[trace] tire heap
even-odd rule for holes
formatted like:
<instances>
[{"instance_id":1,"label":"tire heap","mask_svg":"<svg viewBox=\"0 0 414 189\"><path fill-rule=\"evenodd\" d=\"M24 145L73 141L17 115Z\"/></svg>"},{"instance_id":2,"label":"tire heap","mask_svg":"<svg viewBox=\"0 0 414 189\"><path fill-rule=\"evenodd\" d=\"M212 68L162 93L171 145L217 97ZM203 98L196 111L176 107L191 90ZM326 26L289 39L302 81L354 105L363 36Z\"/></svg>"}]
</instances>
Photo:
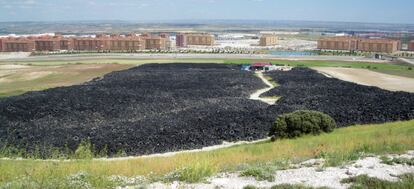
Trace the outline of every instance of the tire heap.
<instances>
[{"instance_id":1,"label":"tire heap","mask_svg":"<svg viewBox=\"0 0 414 189\"><path fill-rule=\"evenodd\" d=\"M265 137L272 123L260 119L257 114L263 111L266 106L255 101L248 100L249 95L258 89L266 87L261 80L251 73L239 71L239 67L234 65L202 64L151 64L109 74L103 78L94 80L83 85L51 89L39 92L32 92L19 96L0 99L0 144L17 146L31 151L36 147L46 154L51 147L75 149L82 140L89 140L94 146L97 151L107 147L109 155L113 155L121 150L130 155L137 155L198 148L221 143L222 141L251 140Z\"/></svg>"},{"instance_id":2,"label":"tire heap","mask_svg":"<svg viewBox=\"0 0 414 189\"><path fill-rule=\"evenodd\" d=\"M247 99L252 93L267 86L252 73L239 71L239 67L235 65L203 64L149 64L123 71L114 72L102 78L78 86L64 87L37 92L31 92L18 96L0 99L0 148L11 145L28 151L39 150L46 158L53 148L75 150L82 140L89 140L97 151L107 149L110 156L122 151L129 155L139 155L198 148L219 144L223 141L256 140L266 137L277 115L304 109L320 111L332 116L339 126L414 119L414 94L402 92L390 92L374 87L367 87L326 77L312 70L301 68L286 72L266 73L281 85L262 96L283 96L274 106Z\"/></svg>"},{"instance_id":3,"label":"tire heap","mask_svg":"<svg viewBox=\"0 0 414 189\"><path fill-rule=\"evenodd\" d=\"M277 105L269 107L267 114L287 112L291 112L297 110L313 110L323 112L333 117L339 126L347 126L357 124L382 123L393 121L414 119L414 94L405 92L393 92L374 87L363 86L333 78L329 78L322 75L313 70L305 68L296 68L289 72L270 72L266 74L278 83L280 86L262 95L265 96L279 96L283 97L277 103Z\"/></svg>"}]
</instances>

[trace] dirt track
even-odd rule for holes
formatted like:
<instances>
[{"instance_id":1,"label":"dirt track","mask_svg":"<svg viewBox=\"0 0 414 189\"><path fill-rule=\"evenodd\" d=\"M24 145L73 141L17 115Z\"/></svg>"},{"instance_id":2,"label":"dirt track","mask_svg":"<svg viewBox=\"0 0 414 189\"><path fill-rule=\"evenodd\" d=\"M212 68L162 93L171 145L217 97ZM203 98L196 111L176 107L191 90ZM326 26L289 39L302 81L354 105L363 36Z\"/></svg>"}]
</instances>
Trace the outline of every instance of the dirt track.
<instances>
[{"instance_id":1,"label":"dirt track","mask_svg":"<svg viewBox=\"0 0 414 189\"><path fill-rule=\"evenodd\" d=\"M414 92L414 79L405 77L390 75L376 72L364 69L346 68L331 68L320 67L316 68L312 68L326 75L346 81L352 82L363 85L370 86L375 86L384 89L392 91L399 91Z\"/></svg>"}]
</instances>

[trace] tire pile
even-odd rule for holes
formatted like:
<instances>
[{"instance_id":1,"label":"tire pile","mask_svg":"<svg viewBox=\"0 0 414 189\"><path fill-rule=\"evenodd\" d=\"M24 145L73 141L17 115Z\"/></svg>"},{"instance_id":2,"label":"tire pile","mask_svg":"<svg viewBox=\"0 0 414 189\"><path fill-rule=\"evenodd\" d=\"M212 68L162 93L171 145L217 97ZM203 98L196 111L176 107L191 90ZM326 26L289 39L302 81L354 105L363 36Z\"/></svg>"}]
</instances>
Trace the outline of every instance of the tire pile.
<instances>
[{"instance_id":1,"label":"tire pile","mask_svg":"<svg viewBox=\"0 0 414 189\"><path fill-rule=\"evenodd\" d=\"M267 87L264 83L252 73L240 71L239 67L235 65L203 64L151 64L109 74L102 78L78 86L64 87L37 92L32 92L19 96L0 99L0 146L11 145L32 150L37 147L46 155L51 147L75 149L82 140L89 140L98 152L107 147L109 155L114 155L121 150L130 155L136 155L149 154L186 149L193 149L218 144L223 141L252 140L265 137L272 123L260 119L259 113L265 109L266 105L248 99L249 95L259 89Z\"/></svg>"},{"instance_id":2,"label":"tire pile","mask_svg":"<svg viewBox=\"0 0 414 189\"><path fill-rule=\"evenodd\" d=\"M240 71L239 66L233 65L205 64L149 64L123 71L115 72L82 85L58 88L37 92L31 92L18 96L0 99L0 148L9 145L31 151L39 149L46 158L52 148L75 150L82 140L88 140L94 145L96 152L106 148L109 155L114 155L123 150L128 155L140 155L199 148L219 144L223 141L255 140L266 137L277 115L302 109L317 110L328 114L333 117L341 127L360 123L375 123L399 120L414 119L414 94L402 92L390 92L373 87L362 86L326 77L310 69L295 69L289 72L266 73L281 85L262 96L283 96L276 104L271 106L261 102L247 99L254 92L267 86L252 73Z\"/></svg>"},{"instance_id":3,"label":"tire pile","mask_svg":"<svg viewBox=\"0 0 414 189\"><path fill-rule=\"evenodd\" d=\"M383 90L379 88L359 85L353 83L326 77L313 70L305 68L296 68L289 72L270 72L265 74L281 85L262 95L265 96L279 96L283 97L277 103L277 105L269 107L267 111L271 114L276 112L280 113L285 112L291 112L297 110L313 110L323 112L333 117L339 126L347 126L357 124L382 123L393 121L414 119L414 94L405 92L394 92Z\"/></svg>"}]
</instances>

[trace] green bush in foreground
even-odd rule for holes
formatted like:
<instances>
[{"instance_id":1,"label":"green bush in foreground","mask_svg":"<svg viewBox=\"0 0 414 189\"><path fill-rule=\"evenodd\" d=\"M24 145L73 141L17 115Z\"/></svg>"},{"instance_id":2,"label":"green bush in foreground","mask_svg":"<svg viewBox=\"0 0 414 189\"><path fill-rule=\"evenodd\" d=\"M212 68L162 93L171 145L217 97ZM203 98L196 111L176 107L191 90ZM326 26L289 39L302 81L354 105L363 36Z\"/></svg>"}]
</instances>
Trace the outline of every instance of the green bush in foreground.
<instances>
[{"instance_id":1,"label":"green bush in foreground","mask_svg":"<svg viewBox=\"0 0 414 189\"><path fill-rule=\"evenodd\" d=\"M277 118L270 131L269 136L271 136L273 140L277 139L288 138L294 138L299 137L305 134L309 134L318 135L323 132L329 133L333 131L337 126L335 121L330 116L320 112L314 111L300 110L302 111L298 111L291 113L282 115Z\"/></svg>"}]
</instances>

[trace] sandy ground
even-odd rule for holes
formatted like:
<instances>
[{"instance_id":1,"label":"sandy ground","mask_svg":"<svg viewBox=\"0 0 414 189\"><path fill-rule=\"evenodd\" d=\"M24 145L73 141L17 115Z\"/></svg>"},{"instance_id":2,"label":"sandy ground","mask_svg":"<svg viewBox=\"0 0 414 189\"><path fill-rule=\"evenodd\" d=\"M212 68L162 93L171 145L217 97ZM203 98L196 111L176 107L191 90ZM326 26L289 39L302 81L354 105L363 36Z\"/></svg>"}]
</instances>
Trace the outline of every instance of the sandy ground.
<instances>
[{"instance_id":1,"label":"sandy ground","mask_svg":"<svg viewBox=\"0 0 414 189\"><path fill-rule=\"evenodd\" d=\"M261 89L252 94L251 93L250 99L252 100L256 100L264 102L270 105L274 105L277 100L277 98L262 98L260 97L262 94L267 92L274 88L274 87L264 76L262 72L256 72L257 77L258 77L269 87L262 89Z\"/></svg>"},{"instance_id":2,"label":"sandy ground","mask_svg":"<svg viewBox=\"0 0 414 189\"><path fill-rule=\"evenodd\" d=\"M258 181L251 177L239 177L240 173L222 173L210 178L204 183L189 184L176 182L170 184L158 183L150 184L148 188L155 189L169 189L186 188L209 189L221 188L222 189L242 189L244 186L251 185L264 188L270 188L271 186L283 184L297 184L315 187L326 187L338 189L344 189L349 187L349 184L343 184L339 182L343 179L360 175L366 175L384 180L393 181L398 181L397 176L407 173L414 173L414 166L404 165L399 164L389 165L382 163L379 156L374 157L367 157L346 165L339 167L320 168L323 164L323 160L309 160L300 164L293 165L296 169L281 170L274 173L275 180L273 182L263 181ZM414 157L414 151L410 151L402 155L390 155L390 157L402 157L410 159Z\"/></svg>"},{"instance_id":3,"label":"sandy ground","mask_svg":"<svg viewBox=\"0 0 414 189\"><path fill-rule=\"evenodd\" d=\"M414 78L410 78L404 77L385 74L372 71L364 69L346 68L331 68L320 67L316 68L312 68L329 77L334 77L346 81L352 82L363 85L370 86L375 86L384 89L392 91L403 91L410 92L414 93Z\"/></svg>"}]
</instances>

